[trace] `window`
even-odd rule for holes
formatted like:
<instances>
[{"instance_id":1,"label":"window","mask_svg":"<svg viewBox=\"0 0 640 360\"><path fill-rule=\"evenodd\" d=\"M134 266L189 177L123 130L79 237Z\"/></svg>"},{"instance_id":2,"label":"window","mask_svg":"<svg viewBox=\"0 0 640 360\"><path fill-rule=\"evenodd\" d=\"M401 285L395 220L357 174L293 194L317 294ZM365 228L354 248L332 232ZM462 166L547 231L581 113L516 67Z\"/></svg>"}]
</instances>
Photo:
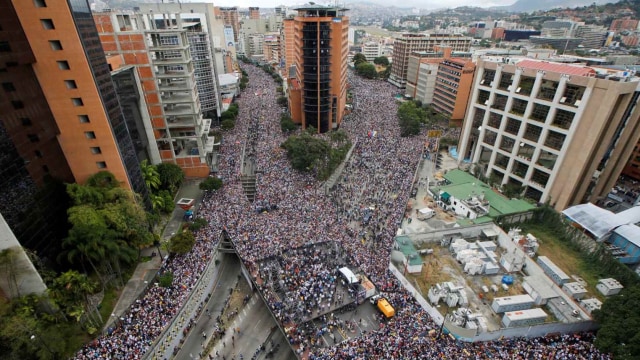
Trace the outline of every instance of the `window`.
<instances>
[{"instance_id":1,"label":"window","mask_svg":"<svg viewBox=\"0 0 640 360\"><path fill-rule=\"evenodd\" d=\"M89 123L90 121L88 115L78 115L79 122L82 123Z\"/></svg>"},{"instance_id":2,"label":"window","mask_svg":"<svg viewBox=\"0 0 640 360\"><path fill-rule=\"evenodd\" d=\"M35 143L33 142L38 142L39 140L39 138L37 134L27 134L27 136L30 142Z\"/></svg>"},{"instance_id":3,"label":"window","mask_svg":"<svg viewBox=\"0 0 640 360\"><path fill-rule=\"evenodd\" d=\"M16 90L14 84L10 82L4 82L6 83L2 83L2 88L7 92L11 92Z\"/></svg>"},{"instance_id":4,"label":"window","mask_svg":"<svg viewBox=\"0 0 640 360\"><path fill-rule=\"evenodd\" d=\"M23 109L24 107L24 105L22 101L16 100L18 101L11 101L12 105L14 109Z\"/></svg>"},{"instance_id":5,"label":"window","mask_svg":"<svg viewBox=\"0 0 640 360\"><path fill-rule=\"evenodd\" d=\"M42 158L43 156L44 155L40 152L42 151L36 150L35 149L34 153L37 159L38 158Z\"/></svg>"},{"instance_id":6,"label":"window","mask_svg":"<svg viewBox=\"0 0 640 360\"><path fill-rule=\"evenodd\" d=\"M69 70L70 68L69 63L67 61L63 60L59 61L57 61L58 68L61 70Z\"/></svg>"},{"instance_id":7,"label":"window","mask_svg":"<svg viewBox=\"0 0 640 360\"><path fill-rule=\"evenodd\" d=\"M77 87L77 85L75 81L73 80L66 80L64 81L67 88L68 89L76 89Z\"/></svg>"},{"instance_id":8,"label":"window","mask_svg":"<svg viewBox=\"0 0 640 360\"><path fill-rule=\"evenodd\" d=\"M57 51L58 51L63 49L60 41L58 40L49 40L49 44L52 50Z\"/></svg>"},{"instance_id":9,"label":"window","mask_svg":"<svg viewBox=\"0 0 640 360\"><path fill-rule=\"evenodd\" d=\"M82 99L80 98L71 98L72 104L75 106L82 106L84 105Z\"/></svg>"},{"instance_id":10,"label":"window","mask_svg":"<svg viewBox=\"0 0 640 360\"><path fill-rule=\"evenodd\" d=\"M96 139L96 136L94 131L87 131L84 133L86 138L89 139Z\"/></svg>"},{"instance_id":11,"label":"window","mask_svg":"<svg viewBox=\"0 0 640 360\"><path fill-rule=\"evenodd\" d=\"M40 21L44 29L48 30L55 29L52 19L40 19Z\"/></svg>"},{"instance_id":12,"label":"window","mask_svg":"<svg viewBox=\"0 0 640 360\"><path fill-rule=\"evenodd\" d=\"M99 147L92 147L90 148L92 153L93 154L101 154L101 148Z\"/></svg>"},{"instance_id":13,"label":"window","mask_svg":"<svg viewBox=\"0 0 640 360\"><path fill-rule=\"evenodd\" d=\"M30 118L21 118L21 122L23 126L31 126L32 124L32 122Z\"/></svg>"},{"instance_id":14,"label":"window","mask_svg":"<svg viewBox=\"0 0 640 360\"><path fill-rule=\"evenodd\" d=\"M18 66L18 62L14 61L8 61L10 62L6 62L6 67L14 67Z\"/></svg>"},{"instance_id":15,"label":"window","mask_svg":"<svg viewBox=\"0 0 640 360\"><path fill-rule=\"evenodd\" d=\"M0 52L11 52L11 48L8 41L0 41Z\"/></svg>"},{"instance_id":16,"label":"window","mask_svg":"<svg viewBox=\"0 0 640 360\"><path fill-rule=\"evenodd\" d=\"M98 161L100 162L96 162L96 164L99 169L103 169L107 167L106 162L102 161Z\"/></svg>"},{"instance_id":17,"label":"window","mask_svg":"<svg viewBox=\"0 0 640 360\"><path fill-rule=\"evenodd\" d=\"M47 7L45 0L34 0L34 3L35 7Z\"/></svg>"}]
</instances>

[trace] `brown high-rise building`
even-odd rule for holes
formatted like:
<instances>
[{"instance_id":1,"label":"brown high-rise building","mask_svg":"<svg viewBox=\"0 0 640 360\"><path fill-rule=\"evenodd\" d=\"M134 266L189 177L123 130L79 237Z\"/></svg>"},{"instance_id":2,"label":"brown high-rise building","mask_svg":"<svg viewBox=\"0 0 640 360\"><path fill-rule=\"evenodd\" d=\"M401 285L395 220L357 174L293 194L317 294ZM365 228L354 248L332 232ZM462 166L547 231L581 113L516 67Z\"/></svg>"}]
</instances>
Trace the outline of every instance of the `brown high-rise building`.
<instances>
[{"instance_id":1,"label":"brown high-rise building","mask_svg":"<svg viewBox=\"0 0 640 360\"><path fill-rule=\"evenodd\" d=\"M260 19L260 12L259 7L249 7L249 18L252 19Z\"/></svg>"},{"instance_id":2,"label":"brown high-rise building","mask_svg":"<svg viewBox=\"0 0 640 360\"><path fill-rule=\"evenodd\" d=\"M74 182L83 183L92 175L102 170L111 171L124 187L148 197L134 148L111 77L111 73L100 44L87 1L47 0L0 0L0 82L4 96L0 97L0 209L21 244L44 255L64 237L66 224L64 199L47 197L54 193L47 190L51 178L70 183ZM38 208L32 198L37 188L40 192L39 197L45 196L49 209ZM26 218L23 213L26 209L31 209ZM54 218L61 213L63 218Z\"/></svg>"},{"instance_id":3,"label":"brown high-rise building","mask_svg":"<svg viewBox=\"0 0 640 360\"><path fill-rule=\"evenodd\" d=\"M224 25L229 25L232 27L234 35L234 40L237 44L238 40L238 36L240 27L239 20L238 7L216 7L217 10L222 18Z\"/></svg>"},{"instance_id":4,"label":"brown high-rise building","mask_svg":"<svg viewBox=\"0 0 640 360\"><path fill-rule=\"evenodd\" d=\"M295 55L294 28L295 22L293 18L288 18L283 20L283 26L281 32L281 52L284 62L285 68L284 72L288 78L288 72L291 67L294 63Z\"/></svg>"},{"instance_id":5,"label":"brown high-rise building","mask_svg":"<svg viewBox=\"0 0 640 360\"><path fill-rule=\"evenodd\" d=\"M317 5L308 5L297 9L298 13L294 20L294 70L290 71L289 86L289 100L291 115L294 121L300 123L305 127L312 126L322 133L338 127L342 119L346 102L346 84L349 19L343 14L347 9Z\"/></svg>"},{"instance_id":6,"label":"brown high-rise building","mask_svg":"<svg viewBox=\"0 0 640 360\"><path fill-rule=\"evenodd\" d=\"M25 99L19 99L16 92L11 103L17 117L26 118L32 114L26 107L41 108L37 111L44 117L51 116L57 130L57 140L74 180L81 183L100 170L107 170L113 173L124 187L142 193L146 193L139 166L111 78L110 72L87 1L47 0L21 1L15 0L10 2L20 22L11 31L27 39L18 50L24 53L22 71L28 74L32 87L39 87L46 101L31 102L27 105ZM51 142L51 119L41 124L50 130L41 134L34 131L29 138L29 142L38 143L40 136L47 136L47 142ZM23 81L13 81L11 86L17 89L22 87ZM54 166L47 166L51 172L62 160L57 158ZM51 114L44 115L47 105ZM48 157L43 152L42 163ZM6 76L14 71L7 71Z\"/></svg>"}]
</instances>

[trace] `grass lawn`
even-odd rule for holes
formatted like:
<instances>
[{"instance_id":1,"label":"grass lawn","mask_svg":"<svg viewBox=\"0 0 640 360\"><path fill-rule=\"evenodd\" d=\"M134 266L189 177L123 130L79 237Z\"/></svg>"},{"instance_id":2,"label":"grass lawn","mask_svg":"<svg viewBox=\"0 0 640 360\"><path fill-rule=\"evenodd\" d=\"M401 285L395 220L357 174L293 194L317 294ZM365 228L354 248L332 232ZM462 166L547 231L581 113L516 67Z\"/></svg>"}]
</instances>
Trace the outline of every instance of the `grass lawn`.
<instances>
[{"instance_id":1,"label":"grass lawn","mask_svg":"<svg viewBox=\"0 0 640 360\"><path fill-rule=\"evenodd\" d=\"M104 297L100 305L99 311L101 315L103 320L106 322L109 318L119 298L121 291L112 287L107 288L109 289L105 289Z\"/></svg>"},{"instance_id":2,"label":"grass lawn","mask_svg":"<svg viewBox=\"0 0 640 360\"><path fill-rule=\"evenodd\" d=\"M596 285L599 279L606 275L599 273L598 269L589 264L588 260L583 258L580 252L572 248L567 244L561 241L547 228L542 224L524 224L520 226L524 234L530 233L539 239L540 245L538 252L538 256L546 256L571 277L574 275L581 277L587 283L588 297L594 296L603 301L604 297L596 289Z\"/></svg>"}]
</instances>

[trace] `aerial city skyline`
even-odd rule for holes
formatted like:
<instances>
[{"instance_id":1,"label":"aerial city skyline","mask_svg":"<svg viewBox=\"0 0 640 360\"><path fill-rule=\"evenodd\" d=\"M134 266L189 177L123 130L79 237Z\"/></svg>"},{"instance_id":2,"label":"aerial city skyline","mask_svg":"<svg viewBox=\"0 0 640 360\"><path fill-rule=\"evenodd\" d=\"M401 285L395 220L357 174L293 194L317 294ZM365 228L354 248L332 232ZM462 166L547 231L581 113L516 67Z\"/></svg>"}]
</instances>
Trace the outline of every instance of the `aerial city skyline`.
<instances>
[{"instance_id":1,"label":"aerial city skyline","mask_svg":"<svg viewBox=\"0 0 640 360\"><path fill-rule=\"evenodd\" d=\"M452 8L468 2L448 3L449 9L426 11L432 3L403 4L404 8L358 3L252 4L172 1L0 0L0 144L0 353L19 359L387 359L484 358L632 359L640 355L632 339L640 330L635 300L640 294L640 8L629 2L568 7L547 1L534 13L531 4L494 1L499 8Z\"/></svg>"}]
</instances>

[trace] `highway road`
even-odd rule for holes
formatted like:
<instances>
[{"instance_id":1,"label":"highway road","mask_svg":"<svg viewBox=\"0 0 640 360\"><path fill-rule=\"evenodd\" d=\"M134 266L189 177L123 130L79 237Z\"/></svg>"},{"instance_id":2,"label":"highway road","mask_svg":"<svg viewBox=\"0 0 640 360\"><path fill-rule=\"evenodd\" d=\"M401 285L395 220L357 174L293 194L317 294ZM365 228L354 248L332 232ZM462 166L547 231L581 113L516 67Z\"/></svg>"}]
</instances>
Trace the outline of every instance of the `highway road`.
<instances>
[{"instance_id":1,"label":"highway road","mask_svg":"<svg viewBox=\"0 0 640 360\"><path fill-rule=\"evenodd\" d=\"M202 354L204 348L211 338L212 330L216 324L216 318L222 311L230 290L234 288L240 274L240 262L234 254L223 254L219 264L220 268L219 275L216 279L217 283L210 299L206 306L212 316L210 317L203 311L175 358L179 360L204 359L209 359L209 355L213 359L240 359L241 353L245 359L249 360L260 346L266 343L266 351L261 352L259 358L266 358L266 352L272 349L271 342L266 340L273 340L273 345L280 343L279 350L268 359L282 360L295 359L284 337L276 326L275 321L261 298L257 293L253 293L248 303L238 311L237 315L229 329L240 329L240 334L228 329L222 339L217 341L211 352L207 354ZM242 276L239 281L246 281Z\"/></svg>"}]
</instances>

